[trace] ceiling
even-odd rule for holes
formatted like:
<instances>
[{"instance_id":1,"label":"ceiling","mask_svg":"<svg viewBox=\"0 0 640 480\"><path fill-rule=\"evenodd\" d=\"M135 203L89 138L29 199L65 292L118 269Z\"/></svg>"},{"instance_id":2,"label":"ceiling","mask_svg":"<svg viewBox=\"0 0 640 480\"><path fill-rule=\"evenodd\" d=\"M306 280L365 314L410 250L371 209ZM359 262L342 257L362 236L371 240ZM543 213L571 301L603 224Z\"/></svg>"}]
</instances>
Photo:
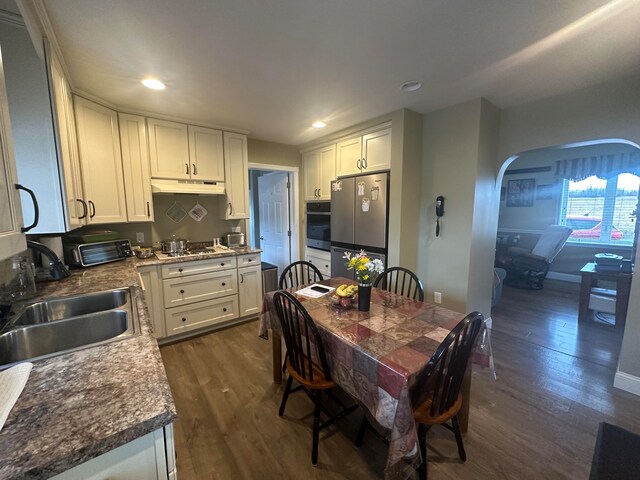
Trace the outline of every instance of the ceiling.
<instances>
[{"instance_id":1,"label":"ceiling","mask_svg":"<svg viewBox=\"0 0 640 480\"><path fill-rule=\"evenodd\" d=\"M296 145L403 107L423 113L482 96L503 108L601 83L617 77L640 74L640 44L637 27L640 23L640 0L540 0L530 1L492 0L222 0L44 0L45 5L75 86L117 105L221 126L250 130L252 138ZM155 76L168 84L165 91L149 91L138 82L145 76ZM398 86L408 80L421 80L425 86L416 92L402 92ZM329 125L320 131L309 126L318 119Z\"/></svg>"}]
</instances>

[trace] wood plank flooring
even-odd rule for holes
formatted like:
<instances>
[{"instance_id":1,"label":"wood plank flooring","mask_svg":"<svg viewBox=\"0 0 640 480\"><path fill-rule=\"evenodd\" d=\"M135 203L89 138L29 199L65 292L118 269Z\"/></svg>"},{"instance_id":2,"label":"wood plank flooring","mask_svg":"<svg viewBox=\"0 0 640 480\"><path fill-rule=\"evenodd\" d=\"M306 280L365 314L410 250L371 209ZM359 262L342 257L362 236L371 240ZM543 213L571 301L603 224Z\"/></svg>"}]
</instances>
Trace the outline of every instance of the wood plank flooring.
<instances>
[{"instance_id":1,"label":"wood plank flooring","mask_svg":"<svg viewBox=\"0 0 640 480\"><path fill-rule=\"evenodd\" d=\"M429 479L587 479L598 423L605 420L640 433L640 398L612 387L620 340L612 328L600 325L576 326L575 299L571 291L545 283L545 290L534 292L505 288L502 302L494 309L492 343L498 379L494 380L487 370L476 370L473 374L469 433L465 434L466 464L459 463L453 434L435 426L429 433ZM321 434L318 467L310 465L312 403L303 393L290 396L284 418L277 415L282 389L271 382L270 343L257 337L258 322L253 322L160 348L179 415L175 428L178 473L180 480L201 479L377 479L382 477L387 448L372 435L368 435L359 451L353 444L361 414L357 412Z\"/></svg>"}]
</instances>

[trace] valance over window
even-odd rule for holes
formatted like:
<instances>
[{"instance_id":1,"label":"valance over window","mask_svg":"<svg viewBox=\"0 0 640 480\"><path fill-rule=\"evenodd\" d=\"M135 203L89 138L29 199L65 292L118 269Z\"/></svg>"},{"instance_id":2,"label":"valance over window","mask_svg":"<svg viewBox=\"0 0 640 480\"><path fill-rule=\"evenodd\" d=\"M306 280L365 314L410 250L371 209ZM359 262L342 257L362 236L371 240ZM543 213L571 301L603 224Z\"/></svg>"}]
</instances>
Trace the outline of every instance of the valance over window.
<instances>
[{"instance_id":1,"label":"valance over window","mask_svg":"<svg viewBox=\"0 0 640 480\"><path fill-rule=\"evenodd\" d=\"M574 158L556 161L555 173L556 179L566 179L574 181L582 180L591 176L595 176L601 179L606 179L611 178L623 173L631 173L636 175L640 175L640 153L632 151L627 153L621 153Z\"/></svg>"}]
</instances>

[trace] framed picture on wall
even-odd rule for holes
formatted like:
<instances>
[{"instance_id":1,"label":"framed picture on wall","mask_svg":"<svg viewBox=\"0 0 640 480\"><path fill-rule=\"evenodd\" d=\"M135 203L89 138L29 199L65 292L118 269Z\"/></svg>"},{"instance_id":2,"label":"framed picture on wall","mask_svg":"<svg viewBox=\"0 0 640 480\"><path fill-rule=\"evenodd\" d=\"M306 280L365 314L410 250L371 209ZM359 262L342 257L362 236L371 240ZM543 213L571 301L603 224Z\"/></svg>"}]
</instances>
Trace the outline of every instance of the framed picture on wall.
<instances>
[{"instance_id":1,"label":"framed picture on wall","mask_svg":"<svg viewBox=\"0 0 640 480\"><path fill-rule=\"evenodd\" d=\"M506 207L528 207L533 206L535 191L535 178L528 178L530 179L509 180L507 187L507 200Z\"/></svg>"},{"instance_id":2,"label":"framed picture on wall","mask_svg":"<svg viewBox=\"0 0 640 480\"><path fill-rule=\"evenodd\" d=\"M545 185L538 185L536 191L536 200L549 200L553 199L554 194L554 190L555 184L547 184Z\"/></svg>"}]
</instances>

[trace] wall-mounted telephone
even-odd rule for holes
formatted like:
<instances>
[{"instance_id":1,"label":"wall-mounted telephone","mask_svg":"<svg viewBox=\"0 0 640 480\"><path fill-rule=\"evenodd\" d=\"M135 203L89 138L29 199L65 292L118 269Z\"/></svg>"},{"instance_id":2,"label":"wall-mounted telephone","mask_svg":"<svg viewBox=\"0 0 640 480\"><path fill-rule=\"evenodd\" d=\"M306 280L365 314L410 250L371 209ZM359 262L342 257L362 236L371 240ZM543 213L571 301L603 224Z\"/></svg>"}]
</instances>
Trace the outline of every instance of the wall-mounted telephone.
<instances>
[{"instance_id":1,"label":"wall-mounted telephone","mask_svg":"<svg viewBox=\"0 0 640 480\"><path fill-rule=\"evenodd\" d=\"M444 214L444 202L445 200L443 196L438 196L436 199L436 214L437 218L436 225L436 236L439 236L440 230L440 219Z\"/></svg>"}]
</instances>

